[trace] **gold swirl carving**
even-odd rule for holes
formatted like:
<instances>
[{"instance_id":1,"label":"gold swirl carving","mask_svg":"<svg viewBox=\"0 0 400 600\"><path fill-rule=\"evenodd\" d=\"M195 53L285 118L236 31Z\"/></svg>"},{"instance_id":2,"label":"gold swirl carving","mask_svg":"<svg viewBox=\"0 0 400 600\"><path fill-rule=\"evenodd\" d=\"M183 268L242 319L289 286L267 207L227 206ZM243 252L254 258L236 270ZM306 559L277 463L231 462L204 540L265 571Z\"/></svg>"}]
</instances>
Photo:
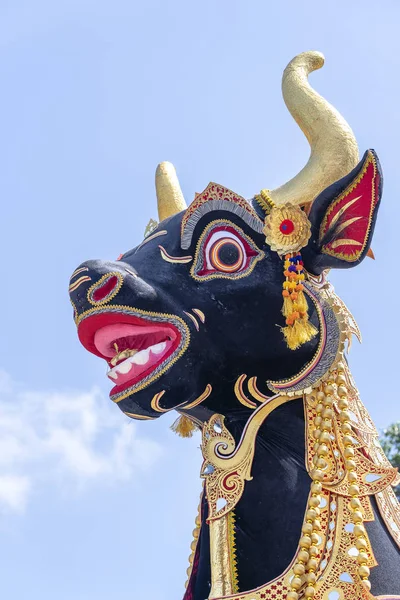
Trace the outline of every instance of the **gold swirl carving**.
<instances>
[{"instance_id":1,"label":"gold swirl carving","mask_svg":"<svg viewBox=\"0 0 400 600\"><path fill-rule=\"evenodd\" d=\"M204 425L202 435L202 451L204 460L201 471L201 477L205 479L206 491L209 507L208 522L219 519L231 511L238 503L243 493L245 482L252 480L251 471L254 455L256 437L260 427L271 412L279 406L293 399L292 397L276 395L265 401L251 416L246 425L239 443L236 448L235 440L224 424L224 415L214 414Z\"/></svg>"}]
</instances>

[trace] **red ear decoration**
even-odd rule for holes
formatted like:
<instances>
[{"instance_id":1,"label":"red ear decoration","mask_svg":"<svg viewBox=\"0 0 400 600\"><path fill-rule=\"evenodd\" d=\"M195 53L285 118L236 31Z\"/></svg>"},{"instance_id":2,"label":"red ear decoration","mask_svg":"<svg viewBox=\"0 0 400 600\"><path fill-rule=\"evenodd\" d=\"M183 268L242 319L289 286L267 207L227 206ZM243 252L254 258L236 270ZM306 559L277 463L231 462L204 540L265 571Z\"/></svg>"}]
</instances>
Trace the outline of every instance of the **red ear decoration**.
<instances>
[{"instance_id":1,"label":"red ear decoration","mask_svg":"<svg viewBox=\"0 0 400 600\"><path fill-rule=\"evenodd\" d=\"M350 263L359 261L363 254L369 241L369 236L375 215L375 210L380 199L379 189L380 175L377 165L377 158L373 152L368 151L362 168L356 177L330 205L322 221L319 232L319 240L320 252Z\"/></svg>"}]
</instances>

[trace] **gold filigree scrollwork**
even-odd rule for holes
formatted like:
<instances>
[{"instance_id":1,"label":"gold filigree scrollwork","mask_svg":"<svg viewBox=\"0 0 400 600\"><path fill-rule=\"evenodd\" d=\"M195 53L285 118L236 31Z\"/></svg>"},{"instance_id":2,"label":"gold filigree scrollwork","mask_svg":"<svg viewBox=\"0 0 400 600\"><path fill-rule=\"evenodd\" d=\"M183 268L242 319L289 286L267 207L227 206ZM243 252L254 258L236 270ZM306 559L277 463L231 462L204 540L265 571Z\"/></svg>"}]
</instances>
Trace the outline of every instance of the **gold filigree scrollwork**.
<instances>
[{"instance_id":1,"label":"gold filigree scrollwork","mask_svg":"<svg viewBox=\"0 0 400 600\"><path fill-rule=\"evenodd\" d=\"M242 460L238 461L234 459L235 442L232 436L224 425L224 416L216 414L212 416L203 429L203 455L205 459L201 475L205 478L209 508L208 522L224 516L232 510L239 500L243 493L245 481L251 480L251 469L254 452L254 444L248 444ZM218 464L219 460L225 460L221 468Z\"/></svg>"},{"instance_id":2,"label":"gold filigree scrollwork","mask_svg":"<svg viewBox=\"0 0 400 600\"><path fill-rule=\"evenodd\" d=\"M364 600L372 598L367 589L363 586L358 574L358 560L354 560L361 554L357 547L357 538L354 533L352 511L347 500L339 496L332 495L331 505L335 506L329 525L329 537L316 574L315 600L323 600L329 597L329 593L333 590L338 590L340 599L351 600L357 599ZM377 564L368 539L366 539L366 544L364 551L368 557L366 564L370 568Z\"/></svg>"},{"instance_id":3,"label":"gold filigree scrollwork","mask_svg":"<svg viewBox=\"0 0 400 600\"><path fill-rule=\"evenodd\" d=\"M204 459L200 475L205 479L209 511L208 522L221 518L232 510L240 500L244 490L245 481L251 480L251 469L254 456L256 437L260 427L269 414L278 406L294 398L277 395L265 401L251 416L246 425L239 443L236 448L235 440L224 424L224 416L216 414L212 416L210 420L204 424L202 435L202 451Z\"/></svg>"},{"instance_id":4,"label":"gold filigree scrollwork","mask_svg":"<svg viewBox=\"0 0 400 600\"><path fill-rule=\"evenodd\" d=\"M336 573L328 588L327 575L320 579L306 566L305 571L308 586L305 591L306 597L320 598L318 591L323 590L322 599L326 600L327 596L333 589L340 590L342 581L353 585L351 598L369 598L371 585L369 580L370 568L376 564L364 522L374 519L369 496L385 490L396 478L396 470L391 467L387 467L380 461L376 465L369 451L370 443L375 434L374 430L360 419L360 401L348 370L347 363L339 361L331 370L327 381L305 397L308 446L307 453L307 468L314 481L313 486L318 485L318 489L329 491L337 495L337 505L341 507L338 515L347 519L337 527L337 541L339 549L344 543L350 533L353 537L353 544L346 553L339 552L334 558L332 569L338 569L336 562L343 570L341 574ZM296 600L301 597L302 578L292 579L292 591L287 595L288 600ZM301 541L305 547L311 538L303 537ZM340 595L341 600L345 600L346 596L342 591ZM308 553L312 549L300 548ZM320 511L317 506L317 520ZM310 519L310 533L312 524Z\"/></svg>"},{"instance_id":5,"label":"gold filigree scrollwork","mask_svg":"<svg viewBox=\"0 0 400 600\"><path fill-rule=\"evenodd\" d=\"M343 372L341 376L348 391L347 402L347 411L350 418L347 436L342 430L342 417L340 411L340 396L339 392L342 388L337 383L333 383L331 391L334 410L330 411L329 417L331 421L333 434L326 439L327 454L323 457L327 464L323 471L322 485L340 495L351 497L351 486L353 482L346 471L345 466L348 459L352 459L354 469L358 476L357 482L359 487L358 496L366 496L380 492L396 481L397 473L387 460L383 461L374 460L375 445L371 443L376 431L371 432L367 423L362 421L359 411L360 401L355 389L351 384L347 364L341 363ZM307 463L310 474L314 467L317 456L314 431L315 427L314 422L316 416L315 391L305 397L306 401L307 451ZM337 379L338 375L335 369L332 374L332 379ZM347 446L350 441L354 449L350 452Z\"/></svg>"}]
</instances>

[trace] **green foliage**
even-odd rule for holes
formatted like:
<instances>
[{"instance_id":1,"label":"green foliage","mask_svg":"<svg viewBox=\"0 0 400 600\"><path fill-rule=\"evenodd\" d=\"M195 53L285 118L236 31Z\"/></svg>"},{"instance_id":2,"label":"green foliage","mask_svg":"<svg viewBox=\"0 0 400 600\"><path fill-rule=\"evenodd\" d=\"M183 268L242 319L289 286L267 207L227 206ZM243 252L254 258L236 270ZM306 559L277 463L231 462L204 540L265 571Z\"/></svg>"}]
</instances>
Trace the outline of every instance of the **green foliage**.
<instances>
[{"instance_id":1,"label":"green foliage","mask_svg":"<svg viewBox=\"0 0 400 600\"><path fill-rule=\"evenodd\" d=\"M383 431L383 435L380 441L382 445L384 451L387 456L393 465L395 467L399 468L400 472L400 421L391 425ZM395 490L398 498L400 499L400 484Z\"/></svg>"}]
</instances>

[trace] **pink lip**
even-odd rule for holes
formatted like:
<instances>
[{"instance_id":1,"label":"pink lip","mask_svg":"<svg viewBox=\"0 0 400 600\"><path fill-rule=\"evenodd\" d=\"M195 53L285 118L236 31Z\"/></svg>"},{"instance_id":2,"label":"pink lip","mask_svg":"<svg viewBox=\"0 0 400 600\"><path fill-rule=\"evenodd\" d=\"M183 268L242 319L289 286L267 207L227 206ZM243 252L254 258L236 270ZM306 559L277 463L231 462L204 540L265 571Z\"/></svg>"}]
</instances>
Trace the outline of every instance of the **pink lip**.
<instances>
[{"instance_id":1,"label":"pink lip","mask_svg":"<svg viewBox=\"0 0 400 600\"><path fill-rule=\"evenodd\" d=\"M119 351L129 348L139 350L171 337L171 331L169 327L162 328L158 325L151 325L147 326L127 324L115 324L103 327L96 331L94 337L94 344L99 353L106 357L112 358L117 353L113 343L117 343Z\"/></svg>"},{"instance_id":2,"label":"pink lip","mask_svg":"<svg viewBox=\"0 0 400 600\"><path fill-rule=\"evenodd\" d=\"M150 375L163 363L165 364L178 347L181 341L181 333L173 324L166 321L153 322L133 315L114 312L106 312L91 316L82 321L78 328L78 334L81 342L87 350L106 360L109 366L108 377L116 384L111 391L112 396L119 393L136 384ZM115 367L111 364L111 359L117 354L115 343L118 348L118 352L128 349L137 351L135 355L118 363Z\"/></svg>"}]
</instances>

